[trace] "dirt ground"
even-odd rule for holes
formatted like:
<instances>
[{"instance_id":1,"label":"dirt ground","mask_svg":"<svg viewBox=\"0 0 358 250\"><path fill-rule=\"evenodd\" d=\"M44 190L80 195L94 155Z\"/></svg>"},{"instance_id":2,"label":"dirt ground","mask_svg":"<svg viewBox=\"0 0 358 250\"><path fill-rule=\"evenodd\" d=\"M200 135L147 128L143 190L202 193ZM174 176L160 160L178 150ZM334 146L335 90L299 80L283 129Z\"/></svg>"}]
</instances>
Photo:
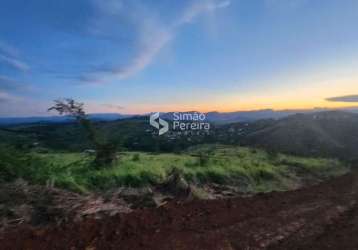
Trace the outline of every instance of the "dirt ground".
<instances>
[{"instance_id":1,"label":"dirt ground","mask_svg":"<svg viewBox=\"0 0 358 250\"><path fill-rule=\"evenodd\" d=\"M59 249L74 250L78 249L91 250L122 249L134 250L139 249L176 249L228 250L235 249L251 250L256 249L340 249L358 249L358 173L352 173L316 186L294 191L279 193L260 194L252 197L209 200L195 200L188 202L171 201L158 208L136 209L129 213L119 213L98 218L90 216L80 221L68 221L55 225L39 226L19 225L15 227L10 227L0 232L0 249L25 249L42 250Z\"/></svg>"}]
</instances>

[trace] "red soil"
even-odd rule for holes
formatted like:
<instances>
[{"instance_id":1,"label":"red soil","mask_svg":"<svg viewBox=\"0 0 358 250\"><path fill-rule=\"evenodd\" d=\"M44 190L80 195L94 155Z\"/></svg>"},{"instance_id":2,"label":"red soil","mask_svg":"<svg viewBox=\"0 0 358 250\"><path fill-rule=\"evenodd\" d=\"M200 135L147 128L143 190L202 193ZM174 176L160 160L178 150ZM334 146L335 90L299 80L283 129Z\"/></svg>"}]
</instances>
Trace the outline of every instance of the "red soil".
<instances>
[{"instance_id":1,"label":"red soil","mask_svg":"<svg viewBox=\"0 0 358 250\"><path fill-rule=\"evenodd\" d=\"M126 249L130 250L143 249L191 249L215 250L224 249L338 249L358 249L358 207L356 202L358 198L358 174L350 174L316 186L295 191L281 193L277 192L257 195L249 198L236 198L223 200L195 201L187 203L172 202L159 208L137 210L128 214L119 214L100 219L88 218L80 222L71 222L37 228L26 226L8 229L0 234L0 249L30 249L37 250L64 249L68 250L83 249L87 250Z\"/></svg>"}]
</instances>

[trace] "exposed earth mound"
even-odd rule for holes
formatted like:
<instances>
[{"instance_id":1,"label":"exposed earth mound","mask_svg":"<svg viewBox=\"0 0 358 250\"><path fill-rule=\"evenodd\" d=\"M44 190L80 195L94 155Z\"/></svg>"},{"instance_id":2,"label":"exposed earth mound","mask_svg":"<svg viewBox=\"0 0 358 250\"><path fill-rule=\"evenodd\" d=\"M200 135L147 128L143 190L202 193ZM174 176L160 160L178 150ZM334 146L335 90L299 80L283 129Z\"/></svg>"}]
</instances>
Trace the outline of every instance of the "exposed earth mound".
<instances>
[{"instance_id":1,"label":"exposed earth mound","mask_svg":"<svg viewBox=\"0 0 358 250\"><path fill-rule=\"evenodd\" d=\"M36 250L67 249L103 250L108 249L191 249L215 250L222 249L358 249L358 208L357 204L358 196L358 173L352 173L319 185L299 190L279 193L260 194L252 197L209 200L195 200L188 202L169 201L158 208L137 209L129 213L119 213L98 218L90 216L80 221L63 222L58 225L52 224L46 226L36 227L25 225L20 225L4 229L0 234L0 248L8 250L15 249L32 249Z\"/></svg>"}]
</instances>

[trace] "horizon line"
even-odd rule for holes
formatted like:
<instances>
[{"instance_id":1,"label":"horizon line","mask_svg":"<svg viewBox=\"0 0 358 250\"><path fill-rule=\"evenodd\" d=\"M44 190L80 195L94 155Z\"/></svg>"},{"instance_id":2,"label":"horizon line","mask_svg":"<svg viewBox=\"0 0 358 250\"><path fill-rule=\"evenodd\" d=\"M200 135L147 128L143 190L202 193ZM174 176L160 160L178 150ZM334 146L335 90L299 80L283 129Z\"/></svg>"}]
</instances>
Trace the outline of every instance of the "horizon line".
<instances>
[{"instance_id":1,"label":"horizon line","mask_svg":"<svg viewBox=\"0 0 358 250\"><path fill-rule=\"evenodd\" d=\"M197 110L175 111L177 110L171 111L161 111L158 113L176 113L174 112L183 113L190 113L195 112L207 114L210 113L237 113L258 112L262 111L283 112L303 112L319 110L325 111L343 110L358 109L358 106L348 106L346 107L324 107L302 108L298 108L276 109L272 108L252 109L247 110L225 111L219 111L215 110L204 112ZM50 114L25 115L9 116L4 116L0 115L0 118L25 118L58 117L65 117L65 115L54 114L48 113ZM90 115L113 114L123 115L136 116L141 116L148 115L152 113L159 112L157 111L150 111L152 112L135 113L107 112L92 112L86 114Z\"/></svg>"}]
</instances>

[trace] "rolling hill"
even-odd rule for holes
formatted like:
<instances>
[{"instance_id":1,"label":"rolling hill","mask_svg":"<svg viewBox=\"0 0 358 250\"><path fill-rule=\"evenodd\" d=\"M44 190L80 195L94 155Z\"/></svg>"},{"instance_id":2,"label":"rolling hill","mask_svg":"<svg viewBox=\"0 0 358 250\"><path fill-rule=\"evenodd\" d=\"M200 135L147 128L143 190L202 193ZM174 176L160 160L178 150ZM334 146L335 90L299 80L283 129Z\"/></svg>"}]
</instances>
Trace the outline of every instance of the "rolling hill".
<instances>
[{"instance_id":1,"label":"rolling hill","mask_svg":"<svg viewBox=\"0 0 358 250\"><path fill-rule=\"evenodd\" d=\"M179 151L194 145L206 143L215 143L261 147L267 150L305 156L313 156L336 157L353 160L358 158L358 114L340 111L325 111L313 113L292 115L279 119L262 119L257 121L222 124L213 122L209 134L181 133L173 130L162 136L158 136L157 130L150 126L148 117L143 116L111 121L96 121L95 125L105 141L109 140L120 148L126 148L130 150L157 151ZM48 149L68 151L79 151L91 148L91 144L87 141L84 131L77 123L45 123L18 125L7 127L9 131L0 128L0 141L21 145L37 144Z\"/></svg>"},{"instance_id":2,"label":"rolling hill","mask_svg":"<svg viewBox=\"0 0 358 250\"><path fill-rule=\"evenodd\" d=\"M358 157L358 115L352 113L337 111L329 111L310 114L297 114L275 121L268 122L262 127L249 132L245 134L243 140L245 144L253 145L276 151L296 154L301 155L334 156L353 159ZM259 127L256 123L249 126L254 126Z\"/></svg>"}]
</instances>

